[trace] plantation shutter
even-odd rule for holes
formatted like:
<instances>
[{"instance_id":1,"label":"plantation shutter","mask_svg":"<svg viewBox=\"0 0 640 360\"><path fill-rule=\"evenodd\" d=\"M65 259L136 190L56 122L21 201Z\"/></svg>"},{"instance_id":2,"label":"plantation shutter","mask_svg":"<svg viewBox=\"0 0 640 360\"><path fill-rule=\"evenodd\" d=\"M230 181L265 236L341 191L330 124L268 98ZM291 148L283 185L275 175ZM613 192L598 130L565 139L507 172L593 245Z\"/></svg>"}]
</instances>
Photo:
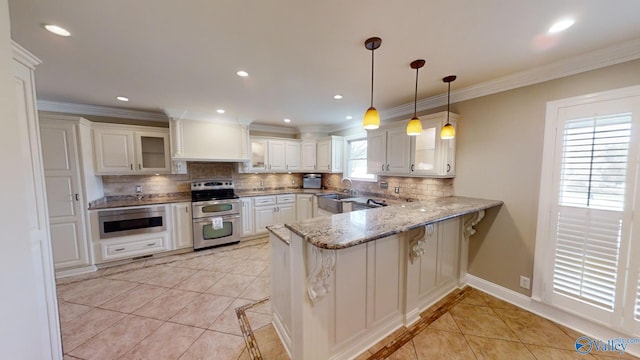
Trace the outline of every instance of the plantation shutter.
<instances>
[{"instance_id":1,"label":"plantation shutter","mask_svg":"<svg viewBox=\"0 0 640 360\"><path fill-rule=\"evenodd\" d=\"M566 120L563 127L557 214L555 228L555 251L553 263L553 294L610 312L615 309L617 284L621 268L620 253L627 186L627 173L631 132L631 113ZM636 315L640 305L640 300L636 305Z\"/></svg>"}]
</instances>

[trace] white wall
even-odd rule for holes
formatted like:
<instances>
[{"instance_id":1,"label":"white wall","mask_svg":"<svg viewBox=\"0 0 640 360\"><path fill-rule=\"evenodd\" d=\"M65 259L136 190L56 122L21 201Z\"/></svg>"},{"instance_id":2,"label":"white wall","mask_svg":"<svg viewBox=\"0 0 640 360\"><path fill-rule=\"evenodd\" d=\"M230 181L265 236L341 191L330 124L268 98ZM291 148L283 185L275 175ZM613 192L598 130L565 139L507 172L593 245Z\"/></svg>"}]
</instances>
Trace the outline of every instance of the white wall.
<instances>
[{"instance_id":1,"label":"white wall","mask_svg":"<svg viewBox=\"0 0 640 360\"><path fill-rule=\"evenodd\" d=\"M8 4L7 0L0 0L0 118L2 129L0 133L0 143L2 147L0 154L0 162L4 170L0 189L0 325L0 358L7 359L41 360L51 358L49 340L46 336L48 323L42 323L40 316L46 307L45 300L37 295L43 291L37 288L37 264L40 260L32 257L27 220L28 214L25 177L28 173L22 156L17 153L22 147L19 129L17 118L15 85L14 85Z\"/></svg>"}]
</instances>

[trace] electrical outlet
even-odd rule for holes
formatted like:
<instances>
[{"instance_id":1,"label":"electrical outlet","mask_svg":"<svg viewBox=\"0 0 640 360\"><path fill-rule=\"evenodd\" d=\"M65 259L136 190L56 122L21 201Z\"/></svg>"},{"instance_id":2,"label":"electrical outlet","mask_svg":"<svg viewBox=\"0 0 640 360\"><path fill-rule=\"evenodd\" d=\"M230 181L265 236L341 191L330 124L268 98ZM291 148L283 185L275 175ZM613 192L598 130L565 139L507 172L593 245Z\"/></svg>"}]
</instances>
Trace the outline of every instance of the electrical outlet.
<instances>
[{"instance_id":1,"label":"electrical outlet","mask_svg":"<svg viewBox=\"0 0 640 360\"><path fill-rule=\"evenodd\" d=\"M135 188L135 192L138 193L142 193L142 185L136 185Z\"/></svg>"},{"instance_id":2,"label":"electrical outlet","mask_svg":"<svg viewBox=\"0 0 640 360\"><path fill-rule=\"evenodd\" d=\"M530 289L530 277L520 276L520 287L527 289Z\"/></svg>"},{"instance_id":3,"label":"electrical outlet","mask_svg":"<svg viewBox=\"0 0 640 360\"><path fill-rule=\"evenodd\" d=\"M380 182L379 185L380 189L388 189L388 183L386 182Z\"/></svg>"},{"instance_id":4,"label":"electrical outlet","mask_svg":"<svg viewBox=\"0 0 640 360\"><path fill-rule=\"evenodd\" d=\"M395 193L400 193L400 187L395 187L394 190Z\"/></svg>"},{"instance_id":5,"label":"electrical outlet","mask_svg":"<svg viewBox=\"0 0 640 360\"><path fill-rule=\"evenodd\" d=\"M293 180L291 181L292 185L295 185L295 180Z\"/></svg>"},{"instance_id":6,"label":"electrical outlet","mask_svg":"<svg viewBox=\"0 0 640 360\"><path fill-rule=\"evenodd\" d=\"M260 183L260 187L263 187L264 185L264 181L261 180Z\"/></svg>"}]
</instances>

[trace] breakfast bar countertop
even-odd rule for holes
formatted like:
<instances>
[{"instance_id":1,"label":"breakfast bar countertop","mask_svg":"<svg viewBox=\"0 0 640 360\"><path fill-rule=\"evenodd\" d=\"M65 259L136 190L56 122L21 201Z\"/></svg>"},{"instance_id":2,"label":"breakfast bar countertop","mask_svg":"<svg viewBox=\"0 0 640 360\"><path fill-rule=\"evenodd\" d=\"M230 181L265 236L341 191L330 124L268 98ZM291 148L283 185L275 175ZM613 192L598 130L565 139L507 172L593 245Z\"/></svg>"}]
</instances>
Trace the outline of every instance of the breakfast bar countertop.
<instances>
[{"instance_id":1,"label":"breakfast bar countertop","mask_svg":"<svg viewBox=\"0 0 640 360\"><path fill-rule=\"evenodd\" d=\"M317 247L328 249L339 249L346 248L407 231L411 229L502 205L502 201L453 196L423 201L411 202L366 210L343 213L330 216L319 217L285 225L291 231Z\"/></svg>"}]
</instances>

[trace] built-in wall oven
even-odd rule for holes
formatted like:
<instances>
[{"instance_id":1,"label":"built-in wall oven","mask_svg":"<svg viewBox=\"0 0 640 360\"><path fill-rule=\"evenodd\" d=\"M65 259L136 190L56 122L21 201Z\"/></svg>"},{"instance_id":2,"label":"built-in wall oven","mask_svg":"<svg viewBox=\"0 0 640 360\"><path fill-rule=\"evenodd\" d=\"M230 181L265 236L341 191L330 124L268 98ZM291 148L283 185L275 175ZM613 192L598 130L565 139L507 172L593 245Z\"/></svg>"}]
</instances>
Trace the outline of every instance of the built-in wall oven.
<instances>
[{"instance_id":1,"label":"built-in wall oven","mask_svg":"<svg viewBox=\"0 0 640 360\"><path fill-rule=\"evenodd\" d=\"M161 232L166 231L166 215L164 206L150 206L132 209L120 210L102 210L98 212L99 225L100 229L100 238L105 239L115 237L146 233Z\"/></svg>"},{"instance_id":2,"label":"built-in wall oven","mask_svg":"<svg viewBox=\"0 0 640 360\"><path fill-rule=\"evenodd\" d=\"M191 183L194 249L199 249L214 246L237 242L240 240L240 235L242 227L241 210L241 202L234 192L234 186L232 180L198 180Z\"/></svg>"}]
</instances>

